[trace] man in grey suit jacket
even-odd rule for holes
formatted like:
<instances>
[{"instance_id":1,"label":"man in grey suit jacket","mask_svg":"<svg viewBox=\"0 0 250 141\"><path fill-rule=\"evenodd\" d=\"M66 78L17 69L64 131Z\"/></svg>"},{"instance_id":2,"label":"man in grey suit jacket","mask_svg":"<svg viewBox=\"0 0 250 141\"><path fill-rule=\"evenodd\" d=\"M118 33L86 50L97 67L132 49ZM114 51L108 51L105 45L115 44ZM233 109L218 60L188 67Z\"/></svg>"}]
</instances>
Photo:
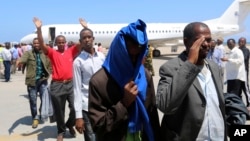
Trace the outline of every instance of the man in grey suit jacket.
<instances>
[{"instance_id":1,"label":"man in grey suit jacket","mask_svg":"<svg viewBox=\"0 0 250 141\"><path fill-rule=\"evenodd\" d=\"M178 57L171 60L162 65L159 72L161 77L159 81L156 98L156 102L158 107L164 114L161 125L161 129L163 141L205 141L203 140L222 141L227 140L226 135L225 112L225 108L223 92L223 87L221 79L221 72L218 66L214 62L205 59L210 48L211 34L209 27L205 24L200 22L194 22L189 24L185 27L183 40L186 47L186 51L182 52Z\"/></svg>"}]
</instances>

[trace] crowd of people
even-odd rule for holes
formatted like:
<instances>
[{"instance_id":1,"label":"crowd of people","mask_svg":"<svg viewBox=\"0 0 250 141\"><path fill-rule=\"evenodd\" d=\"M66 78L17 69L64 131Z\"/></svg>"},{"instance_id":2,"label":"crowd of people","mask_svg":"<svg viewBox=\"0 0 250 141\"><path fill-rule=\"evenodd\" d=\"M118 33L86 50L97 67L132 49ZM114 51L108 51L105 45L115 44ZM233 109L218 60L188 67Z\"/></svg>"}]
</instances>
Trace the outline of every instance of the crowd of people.
<instances>
[{"instance_id":1,"label":"crowd of people","mask_svg":"<svg viewBox=\"0 0 250 141\"><path fill-rule=\"evenodd\" d=\"M204 22L192 22L185 26L183 33L183 39L186 49L176 57L161 65L159 72L160 77L156 92L154 88L153 77L155 73L152 61L153 48L149 45L146 30L146 23L139 19L122 28L115 36L106 55L103 54L101 43L95 45L93 32L83 19L79 20L83 28L80 32L79 43L68 42L64 36L60 35L55 38L56 49L43 42L42 27L42 21L35 17L33 21L37 29L37 36L34 40L30 49L26 46L26 51L19 52L19 48L23 50L21 45L15 45L12 49L7 41L4 48L0 47L0 58L3 64L0 69L4 68L4 77L6 82L10 82L10 74L17 70L23 70L26 65L26 75L25 82L28 92L33 128L37 128L39 123L42 104L46 103L42 97L46 92L50 95L57 127L57 141L62 141L68 128L72 138L76 136L76 130L83 135L84 141L176 141L202 141L207 140L226 141L228 134L228 113L225 97L230 94L242 98L242 90L246 98L246 104L243 108L245 114L244 122L249 116L250 98L248 81L249 61L250 52L246 45L246 38L242 37L238 40L238 48L235 39L230 38L226 41L229 51L223 46L224 38L213 39L210 29ZM70 111L68 119L65 123L65 105L68 101ZM38 114L37 98L38 93L41 101ZM163 113L162 121L159 120L158 109ZM227 91L223 90L227 83ZM51 76L51 82L48 81ZM245 112L248 107L249 111Z\"/></svg>"}]
</instances>

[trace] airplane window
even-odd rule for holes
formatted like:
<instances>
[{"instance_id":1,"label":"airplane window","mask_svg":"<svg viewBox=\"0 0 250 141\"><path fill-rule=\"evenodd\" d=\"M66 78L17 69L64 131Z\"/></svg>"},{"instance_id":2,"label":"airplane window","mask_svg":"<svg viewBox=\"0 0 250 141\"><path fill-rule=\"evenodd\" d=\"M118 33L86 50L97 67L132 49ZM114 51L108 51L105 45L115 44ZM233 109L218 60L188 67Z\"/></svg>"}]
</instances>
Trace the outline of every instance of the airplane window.
<instances>
[{"instance_id":1,"label":"airplane window","mask_svg":"<svg viewBox=\"0 0 250 141\"><path fill-rule=\"evenodd\" d=\"M162 30L162 33L164 33L164 30Z\"/></svg>"},{"instance_id":2,"label":"airplane window","mask_svg":"<svg viewBox=\"0 0 250 141\"><path fill-rule=\"evenodd\" d=\"M62 34L62 32L59 33Z\"/></svg>"},{"instance_id":3,"label":"airplane window","mask_svg":"<svg viewBox=\"0 0 250 141\"><path fill-rule=\"evenodd\" d=\"M70 32L67 33L70 34Z\"/></svg>"},{"instance_id":4,"label":"airplane window","mask_svg":"<svg viewBox=\"0 0 250 141\"><path fill-rule=\"evenodd\" d=\"M63 33L66 35L66 32Z\"/></svg>"},{"instance_id":5,"label":"airplane window","mask_svg":"<svg viewBox=\"0 0 250 141\"><path fill-rule=\"evenodd\" d=\"M154 33L154 30L151 32Z\"/></svg>"},{"instance_id":6,"label":"airplane window","mask_svg":"<svg viewBox=\"0 0 250 141\"><path fill-rule=\"evenodd\" d=\"M116 33L116 31L113 32Z\"/></svg>"},{"instance_id":7,"label":"airplane window","mask_svg":"<svg viewBox=\"0 0 250 141\"><path fill-rule=\"evenodd\" d=\"M75 33L78 34L78 32Z\"/></svg>"},{"instance_id":8,"label":"airplane window","mask_svg":"<svg viewBox=\"0 0 250 141\"><path fill-rule=\"evenodd\" d=\"M97 34L97 31L95 31L95 34Z\"/></svg>"},{"instance_id":9,"label":"airplane window","mask_svg":"<svg viewBox=\"0 0 250 141\"><path fill-rule=\"evenodd\" d=\"M155 32L158 33L157 29Z\"/></svg>"},{"instance_id":10,"label":"airplane window","mask_svg":"<svg viewBox=\"0 0 250 141\"><path fill-rule=\"evenodd\" d=\"M74 32L71 33L74 34Z\"/></svg>"},{"instance_id":11,"label":"airplane window","mask_svg":"<svg viewBox=\"0 0 250 141\"><path fill-rule=\"evenodd\" d=\"M161 31L158 32L161 33Z\"/></svg>"},{"instance_id":12,"label":"airplane window","mask_svg":"<svg viewBox=\"0 0 250 141\"><path fill-rule=\"evenodd\" d=\"M112 31L109 32L112 34Z\"/></svg>"},{"instance_id":13,"label":"airplane window","mask_svg":"<svg viewBox=\"0 0 250 141\"><path fill-rule=\"evenodd\" d=\"M101 31L99 31L99 34L101 34Z\"/></svg>"},{"instance_id":14,"label":"airplane window","mask_svg":"<svg viewBox=\"0 0 250 141\"><path fill-rule=\"evenodd\" d=\"M103 34L105 34L105 31L103 31Z\"/></svg>"},{"instance_id":15,"label":"airplane window","mask_svg":"<svg viewBox=\"0 0 250 141\"><path fill-rule=\"evenodd\" d=\"M106 31L107 34L110 32Z\"/></svg>"},{"instance_id":16,"label":"airplane window","mask_svg":"<svg viewBox=\"0 0 250 141\"><path fill-rule=\"evenodd\" d=\"M150 33L151 33L150 29L149 32Z\"/></svg>"}]
</instances>

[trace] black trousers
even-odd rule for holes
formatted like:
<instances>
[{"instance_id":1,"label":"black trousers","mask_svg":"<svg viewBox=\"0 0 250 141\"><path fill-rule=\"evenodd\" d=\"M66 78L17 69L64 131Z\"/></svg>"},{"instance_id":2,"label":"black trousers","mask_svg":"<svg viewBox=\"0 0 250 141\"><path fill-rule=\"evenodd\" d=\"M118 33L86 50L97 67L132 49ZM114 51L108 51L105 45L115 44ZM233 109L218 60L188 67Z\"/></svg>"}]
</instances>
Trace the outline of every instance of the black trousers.
<instances>
[{"instance_id":1,"label":"black trousers","mask_svg":"<svg viewBox=\"0 0 250 141\"><path fill-rule=\"evenodd\" d=\"M72 81L66 82L57 82L52 80L51 83L50 88L50 92L53 105L54 109L54 112L56 120L58 132L58 134L64 134L66 131L66 126L69 127L73 127L75 124L75 119L74 100L73 87L73 83ZM65 107L66 101L68 101L70 110L69 117L65 125Z\"/></svg>"}]
</instances>

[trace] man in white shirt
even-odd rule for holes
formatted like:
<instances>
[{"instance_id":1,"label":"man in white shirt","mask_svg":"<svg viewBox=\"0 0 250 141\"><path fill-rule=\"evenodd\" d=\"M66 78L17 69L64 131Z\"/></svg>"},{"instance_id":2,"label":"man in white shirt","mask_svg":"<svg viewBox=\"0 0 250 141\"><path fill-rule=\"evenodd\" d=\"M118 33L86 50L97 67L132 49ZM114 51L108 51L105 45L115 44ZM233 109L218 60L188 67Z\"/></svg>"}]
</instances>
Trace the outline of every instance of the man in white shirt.
<instances>
[{"instance_id":1,"label":"man in white shirt","mask_svg":"<svg viewBox=\"0 0 250 141\"><path fill-rule=\"evenodd\" d=\"M228 56L229 57L226 57L222 58L222 61L226 61L227 62L225 68L226 68L227 84L227 92L229 93L233 93L239 96L241 96L241 84L246 81L246 77L244 61L244 56L241 50L237 47L236 46L235 48L236 44L235 40L231 38L227 40L227 45L231 51L230 52Z\"/></svg>"},{"instance_id":2,"label":"man in white shirt","mask_svg":"<svg viewBox=\"0 0 250 141\"><path fill-rule=\"evenodd\" d=\"M91 29L85 28L80 32L80 42L82 47L82 51L80 55L74 60L73 67L73 72L74 100L74 104L76 115L76 123L75 127L80 134L84 133L84 135L85 141L95 141L96 139L95 135L92 129L90 121L88 117L88 103L89 95L88 91L89 87L89 81L93 74L99 70L101 68L105 58L104 54L94 49L93 44L94 39L93 32Z\"/></svg>"},{"instance_id":3,"label":"man in white shirt","mask_svg":"<svg viewBox=\"0 0 250 141\"><path fill-rule=\"evenodd\" d=\"M5 82L9 82L10 80L10 74L11 62L12 56L10 48L11 48L10 43L11 42L6 42L5 44L5 48L2 52L2 55L4 67L5 68L4 70Z\"/></svg>"}]
</instances>

